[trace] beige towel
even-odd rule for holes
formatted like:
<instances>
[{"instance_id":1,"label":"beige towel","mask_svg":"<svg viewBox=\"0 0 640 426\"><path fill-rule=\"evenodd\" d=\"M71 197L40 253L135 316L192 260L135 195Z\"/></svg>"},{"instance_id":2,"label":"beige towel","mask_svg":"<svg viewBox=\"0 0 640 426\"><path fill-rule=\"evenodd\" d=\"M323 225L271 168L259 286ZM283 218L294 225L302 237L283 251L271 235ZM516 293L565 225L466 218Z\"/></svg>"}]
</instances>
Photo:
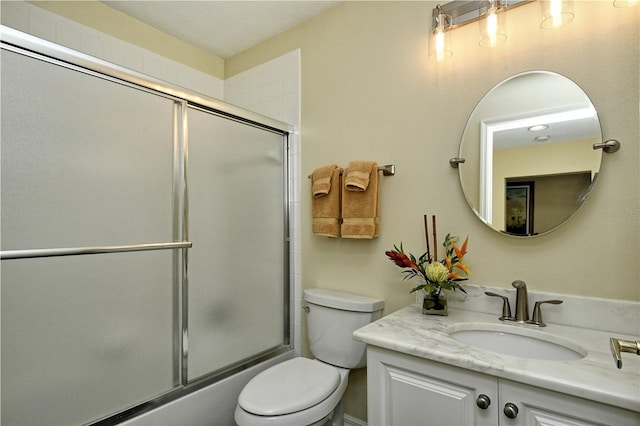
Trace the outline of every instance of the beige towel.
<instances>
[{"instance_id":1,"label":"beige towel","mask_svg":"<svg viewBox=\"0 0 640 426\"><path fill-rule=\"evenodd\" d=\"M371 239L378 236L380 231L378 212L378 165L374 162L366 162L366 170L368 170L368 176L365 190L363 190L357 185L347 185L346 181L350 173L359 172L352 175L355 178L350 182L354 183L357 180L360 185L364 181L361 174L364 171L363 162L351 162L345 171L345 183L342 189L342 214L343 222L341 228L341 234L342 238L364 239Z\"/></svg>"},{"instance_id":2,"label":"beige towel","mask_svg":"<svg viewBox=\"0 0 640 426\"><path fill-rule=\"evenodd\" d=\"M312 232L316 235L336 238L340 236L341 204L341 177L343 169L335 165L330 165L316 169L312 174Z\"/></svg>"},{"instance_id":3,"label":"beige towel","mask_svg":"<svg viewBox=\"0 0 640 426\"><path fill-rule=\"evenodd\" d=\"M369 184L370 179L371 169L373 163L369 161L355 161L350 163L345 173L344 181L347 190L361 192L366 190Z\"/></svg>"},{"instance_id":4,"label":"beige towel","mask_svg":"<svg viewBox=\"0 0 640 426\"><path fill-rule=\"evenodd\" d=\"M315 198L325 195L329 194L331 187L331 181L333 173L337 166L334 164L316 168L312 174L312 196Z\"/></svg>"}]
</instances>

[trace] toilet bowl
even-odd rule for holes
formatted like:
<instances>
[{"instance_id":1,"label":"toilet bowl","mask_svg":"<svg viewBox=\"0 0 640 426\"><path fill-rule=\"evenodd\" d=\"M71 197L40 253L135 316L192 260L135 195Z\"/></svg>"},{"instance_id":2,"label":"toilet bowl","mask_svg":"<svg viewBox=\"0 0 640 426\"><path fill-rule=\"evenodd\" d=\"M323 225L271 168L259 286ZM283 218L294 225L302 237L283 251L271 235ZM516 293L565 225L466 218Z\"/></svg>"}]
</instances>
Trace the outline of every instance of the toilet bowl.
<instances>
[{"instance_id":1,"label":"toilet bowl","mask_svg":"<svg viewBox=\"0 0 640 426\"><path fill-rule=\"evenodd\" d=\"M366 344L352 340L352 332L381 317L384 302L380 299L323 289L311 289L304 292L306 306L309 347L316 359L298 357L273 366L254 377L244 388L239 396L234 415L235 420L239 426L268 425L304 426L326 425L343 426L342 397L347 386L350 369L364 367L366 363Z\"/></svg>"},{"instance_id":2,"label":"toilet bowl","mask_svg":"<svg viewBox=\"0 0 640 426\"><path fill-rule=\"evenodd\" d=\"M299 426L304 425L321 425L329 423L347 387L349 370L329 365L316 360L300 357L281 363L262 372L249 382L240 395L235 412L235 420L240 425L279 425ZM336 417L342 416L341 406L339 412Z\"/></svg>"}]
</instances>

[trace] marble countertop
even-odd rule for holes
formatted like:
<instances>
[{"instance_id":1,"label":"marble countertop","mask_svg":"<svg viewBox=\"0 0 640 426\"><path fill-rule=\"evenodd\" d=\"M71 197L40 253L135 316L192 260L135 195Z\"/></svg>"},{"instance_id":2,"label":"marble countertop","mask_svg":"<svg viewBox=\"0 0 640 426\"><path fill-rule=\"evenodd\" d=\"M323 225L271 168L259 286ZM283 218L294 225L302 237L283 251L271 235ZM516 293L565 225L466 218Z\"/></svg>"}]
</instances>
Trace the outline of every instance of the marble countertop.
<instances>
[{"instance_id":1,"label":"marble countertop","mask_svg":"<svg viewBox=\"0 0 640 426\"><path fill-rule=\"evenodd\" d=\"M354 332L354 339L375 346L507 379L640 412L640 356L624 352L622 369L616 369L609 347L609 337L634 340L638 337L565 325L549 324L544 329L528 325L512 324L498 320L498 315L449 308L449 317L422 315L421 305L415 304L390 314ZM469 346L450 337L447 330L451 326L464 328L468 323L476 326L480 323L486 328L510 326L519 329L527 329L526 333L532 334L541 333L547 336L547 340L562 339L586 350L586 356L580 360L562 361L552 361L522 358L483 350Z\"/></svg>"}]
</instances>

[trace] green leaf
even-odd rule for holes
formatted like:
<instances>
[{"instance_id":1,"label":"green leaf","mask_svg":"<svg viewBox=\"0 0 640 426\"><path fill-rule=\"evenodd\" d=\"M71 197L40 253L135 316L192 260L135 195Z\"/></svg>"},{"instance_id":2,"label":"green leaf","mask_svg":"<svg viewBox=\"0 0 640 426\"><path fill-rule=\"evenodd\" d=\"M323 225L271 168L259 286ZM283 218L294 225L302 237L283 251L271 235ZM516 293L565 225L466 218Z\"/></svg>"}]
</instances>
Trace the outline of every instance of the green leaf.
<instances>
[{"instance_id":1,"label":"green leaf","mask_svg":"<svg viewBox=\"0 0 640 426\"><path fill-rule=\"evenodd\" d=\"M414 293L416 291L423 289L425 286L425 284L421 284L417 286L410 290L410 293Z\"/></svg>"}]
</instances>

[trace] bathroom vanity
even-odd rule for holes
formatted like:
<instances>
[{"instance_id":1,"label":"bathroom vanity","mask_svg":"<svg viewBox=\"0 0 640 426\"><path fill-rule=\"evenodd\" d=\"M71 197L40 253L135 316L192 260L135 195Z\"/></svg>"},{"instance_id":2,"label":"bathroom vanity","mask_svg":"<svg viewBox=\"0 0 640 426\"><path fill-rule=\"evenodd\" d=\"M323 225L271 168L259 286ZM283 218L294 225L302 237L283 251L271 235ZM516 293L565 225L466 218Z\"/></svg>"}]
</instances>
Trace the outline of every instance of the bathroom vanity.
<instances>
[{"instance_id":1,"label":"bathroom vanity","mask_svg":"<svg viewBox=\"0 0 640 426\"><path fill-rule=\"evenodd\" d=\"M609 337L638 338L631 335L575 326L550 323L554 316L550 313L545 328L499 321L498 314L451 308L447 317L423 315L420 305L410 305L356 331L353 338L368 344L368 425L523 425L542 424L565 425L640 425L640 356L624 355L622 369L617 369L609 349ZM521 343L514 341L501 342L500 338L505 335L522 339L533 346L518 353ZM461 332L470 331L481 337L476 343L462 343ZM580 309L583 297L568 302L570 309ZM547 344L552 347L548 353L541 347ZM609 314L625 317L613 311L609 306ZM477 293L470 298L482 299ZM638 327L636 321L630 331ZM563 309L555 306L550 311ZM471 300L470 307L477 308Z\"/></svg>"}]
</instances>

